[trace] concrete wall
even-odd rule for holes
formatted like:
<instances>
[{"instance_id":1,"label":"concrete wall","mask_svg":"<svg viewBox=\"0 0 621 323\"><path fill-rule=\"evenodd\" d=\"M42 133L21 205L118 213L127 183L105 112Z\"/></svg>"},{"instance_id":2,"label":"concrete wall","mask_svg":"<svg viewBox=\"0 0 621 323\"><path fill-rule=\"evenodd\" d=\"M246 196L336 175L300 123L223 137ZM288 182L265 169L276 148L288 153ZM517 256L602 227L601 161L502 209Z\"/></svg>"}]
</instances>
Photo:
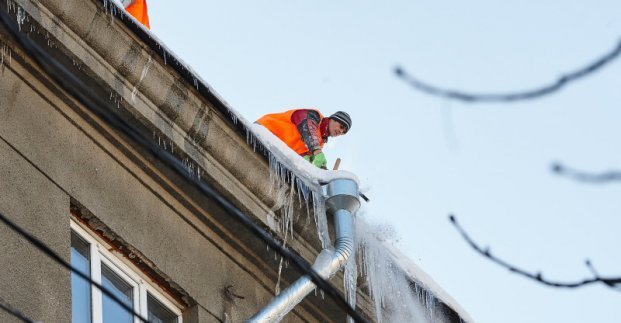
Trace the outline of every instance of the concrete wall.
<instances>
[{"instance_id":1,"label":"concrete wall","mask_svg":"<svg viewBox=\"0 0 621 323\"><path fill-rule=\"evenodd\" d=\"M16 223L41 239L57 253L67 260L70 258L70 242L67 238L69 234L69 196L53 182L43 174L20 153L1 138L0 145L0 213L9 217ZM70 274L36 249L4 225L0 225L0 297L30 317L44 319L48 322L69 322L71 315L71 307L66 305L71 303ZM14 318L0 310L0 322L13 322ZM2 108L1 118L4 119L6 110Z\"/></svg>"}]
</instances>

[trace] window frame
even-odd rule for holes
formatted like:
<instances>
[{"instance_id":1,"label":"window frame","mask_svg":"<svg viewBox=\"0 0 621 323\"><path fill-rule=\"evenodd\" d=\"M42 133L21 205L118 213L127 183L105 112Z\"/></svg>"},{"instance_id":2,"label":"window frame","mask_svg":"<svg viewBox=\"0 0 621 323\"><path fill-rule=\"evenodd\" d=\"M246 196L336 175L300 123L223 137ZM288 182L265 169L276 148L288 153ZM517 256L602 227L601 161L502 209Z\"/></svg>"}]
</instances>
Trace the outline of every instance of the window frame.
<instances>
[{"instance_id":1,"label":"window frame","mask_svg":"<svg viewBox=\"0 0 621 323\"><path fill-rule=\"evenodd\" d=\"M91 279L101 285L102 283L102 263L104 264L127 283L132 286L133 294L133 307L136 312L148 320L148 295L150 295L162 304L167 309L177 316L177 323L183 323L181 305L160 289L155 287L149 283L150 279L123 256L117 255L110 251L115 249L89 229L82 224L72 219L70 221L70 229L81 238L89 244ZM92 323L103 323L103 293L97 288L91 286L91 314ZM134 316L133 323L141 323L140 319Z\"/></svg>"}]
</instances>

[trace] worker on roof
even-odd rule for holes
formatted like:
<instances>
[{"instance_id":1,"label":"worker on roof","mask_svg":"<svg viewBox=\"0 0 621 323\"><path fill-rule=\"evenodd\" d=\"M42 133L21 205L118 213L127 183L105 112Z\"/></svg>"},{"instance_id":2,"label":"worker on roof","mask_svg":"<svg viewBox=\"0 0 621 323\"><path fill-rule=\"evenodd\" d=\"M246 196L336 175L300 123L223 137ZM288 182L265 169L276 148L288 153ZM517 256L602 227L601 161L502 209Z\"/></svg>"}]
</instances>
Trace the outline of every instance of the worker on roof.
<instances>
[{"instance_id":1,"label":"worker on roof","mask_svg":"<svg viewBox=\"0 0 621 323\"><path fill-rule=\"evenodd\" d=\"M127 12L131 14L132 16L150 30L150 26L148 14L148 10L146 0L121 0L122 5L123 5Z\"/></svg>"},{"instance_id":2,"label":"worker on roof","mask_svg":"<svg viewBox=\"0 0 621 323\"><path fill-rule=\"evenodd\" d=\"M352 123L351 119L348 113L341 111L336 112L329 117L324 117L318 110L312 109L297 109L288 111L281 113L267 114L256 121L265 127L278 137L297 153L302 156L318 168L327 169L327 161L322 149L329 137L336 137L345 134L350 130Z\"/></svg>"}]
</instances>

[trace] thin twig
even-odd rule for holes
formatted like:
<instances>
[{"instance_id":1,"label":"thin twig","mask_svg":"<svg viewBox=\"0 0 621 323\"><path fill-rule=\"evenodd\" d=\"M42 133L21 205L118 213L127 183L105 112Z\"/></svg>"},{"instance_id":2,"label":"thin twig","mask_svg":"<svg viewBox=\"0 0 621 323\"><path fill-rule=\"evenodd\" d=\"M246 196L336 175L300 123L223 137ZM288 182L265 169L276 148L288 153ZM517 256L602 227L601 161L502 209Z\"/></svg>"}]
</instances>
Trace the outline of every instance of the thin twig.
<instances>
[{"instance_id":1,"label":"thin twig","mask_svg":"<svg viewBox=\"0 0 621 323\"><path fill-rule=\"evenodd\" d=\"M589 183L594 184L604 184L612 182L617 181L621 182L621 171L609 171L597 174L576 170L563 165L559 163L553 163L551 166L551 171L561 176L567 177L577 181Z\"/></svg>"},{"instance_id":2,"label":"thin twig","mask_svg":"<svg viewBox=\"0 0 621 323\"><path fill-rule=\"evenodd\" d=\"M550 84L526 91L519 91L514 93L494 94L484 94L470 93L457 90L447 89L436 86L420 80L406 72L401 66L397 66L394 71L397 76L402 79L416 89L427 94L440 97L471 103L496 102L512 102L536 99L550 94L560 90L568 84L591 74L602 68L617 58L621 55L621 40L615 48L591 63L581 68L563 75Z\"/></svg>"},{"instance_id":3,"label":"thin twig","mask_svg":"<svg viewBox=\"0 0 621 323\"><path fill-rule=\"evenodd\" d=\"M620 290L621 284L621 277L615 278L605 278L600 276L595 270L590 261L586 260L586 264L593 274L593 278L572 282L562 282L554 281L544 278L542 272L532 273L510 264L505 261L498 258L492 254L489 248L484 249L475 243L458 223L454 215L449 215L449 219L451 222L470 246L476 251L483 256L502 267L508 269L510 272L515 273L548 286L563 288L575 288L597 283L601 283L616 290Z\"/></svg>"}]
</instances>

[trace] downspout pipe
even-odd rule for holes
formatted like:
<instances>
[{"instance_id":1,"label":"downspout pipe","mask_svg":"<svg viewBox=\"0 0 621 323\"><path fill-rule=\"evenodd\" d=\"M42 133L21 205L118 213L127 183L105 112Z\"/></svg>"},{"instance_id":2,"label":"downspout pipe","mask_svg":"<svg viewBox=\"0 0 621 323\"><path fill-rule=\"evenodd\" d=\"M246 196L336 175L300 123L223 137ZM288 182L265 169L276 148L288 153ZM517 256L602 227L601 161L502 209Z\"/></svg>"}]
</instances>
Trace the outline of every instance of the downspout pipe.
<instances>
[{"instance_id":1,"label":"downspout pipe","mask_svg":"<svg viewBox=\"0 0 621 323\"><path fill-rule=\"evenodd\" d=\"M334 215L335 238L335 245L322 250L312 267L321 277L327 280L334 276L346 263L348 258L354 253L354 240L353 217L360 206L358 184L352 179L334 179L326 185L327 196L326 201L326 210ZM286 289L272 299L269 304L245 322L259 323L278 322L316 288L310 277L306 275L297 280Z\"/></svg>"}]
</instances>

